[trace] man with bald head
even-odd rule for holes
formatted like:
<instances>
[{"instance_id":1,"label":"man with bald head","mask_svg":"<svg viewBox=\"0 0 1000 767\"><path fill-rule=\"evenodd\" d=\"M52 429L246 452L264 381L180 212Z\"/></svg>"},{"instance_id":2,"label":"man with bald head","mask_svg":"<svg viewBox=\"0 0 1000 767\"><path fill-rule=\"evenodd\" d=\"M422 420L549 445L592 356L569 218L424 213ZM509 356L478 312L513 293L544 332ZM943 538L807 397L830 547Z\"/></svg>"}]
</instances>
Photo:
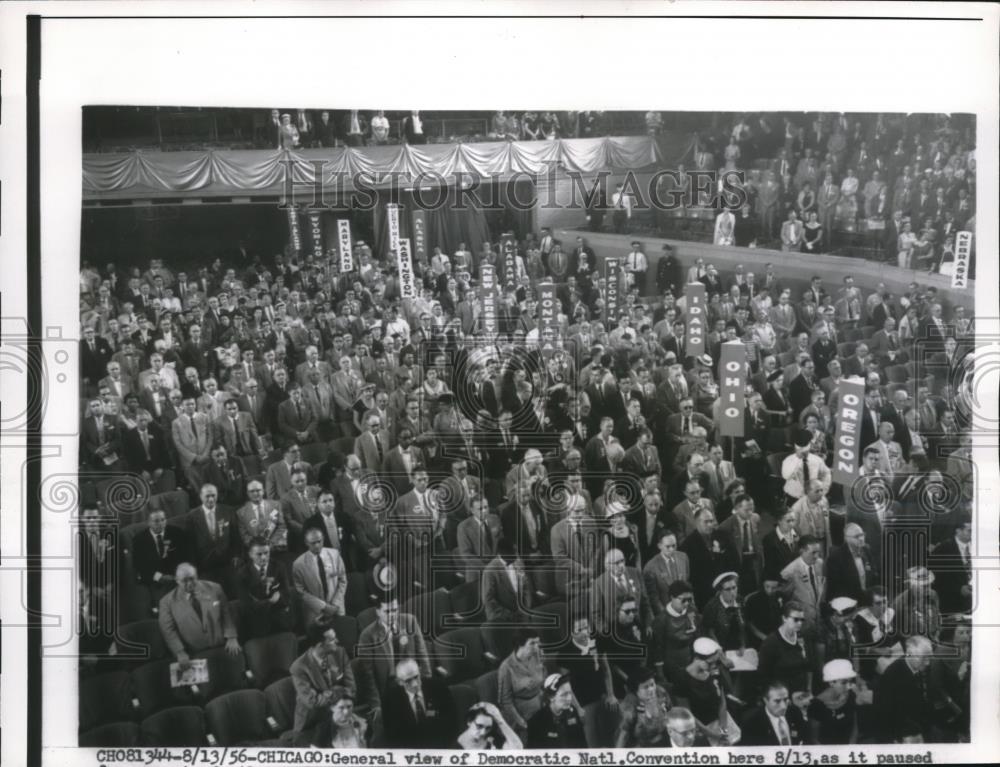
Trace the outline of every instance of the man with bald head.
<instances>
[{"instance_id":1,"label":"man with bald head","mask_svg":"<svg viewBox=\"0 0 1000 767\"><path fill-rule=\"evenodd\" d=\"M831 549L826 562L826 571L827 587L826 597L828 601L838 597L848 597L860 602L867 590L879 584L879 571L873 566L863 528L855 523L849 523L845 526L844 543Z\"/></svg>"},{"instance_id":2,"label":"man with bald head","mask_svg":"<svg viewBox=\"0 0 1000 767\"><path fill-rule=\"evenodd\" d=\"M874 720L880 731L881 742L899 742L912 731L923 733L927 742L938 742L939 738L935 736L934 727L936 718L933 703L935 691L928 673L934 646L925 636L916 635L908 638L905 644L905 656L894 661L883 674L875 691L874 704L876 716Z\"/></svg>"},{"instance_id":3,"label":"man with bald head","mask_svg":"<svg viewBox=\"0 0 1000 767\"><path fill-rule=\"evenodd\" d=\"M158 615L159 625L168 649L173 653L183 670L190 666L189 655L224 645L229 655L236 655L242 651L237 638L237 628L229 607L228 599L220 586L213 582L199 580L197 569L189 563L182 563L176 568L175 577L176 587L160 600Z\"/></svg>"}]
</instances>

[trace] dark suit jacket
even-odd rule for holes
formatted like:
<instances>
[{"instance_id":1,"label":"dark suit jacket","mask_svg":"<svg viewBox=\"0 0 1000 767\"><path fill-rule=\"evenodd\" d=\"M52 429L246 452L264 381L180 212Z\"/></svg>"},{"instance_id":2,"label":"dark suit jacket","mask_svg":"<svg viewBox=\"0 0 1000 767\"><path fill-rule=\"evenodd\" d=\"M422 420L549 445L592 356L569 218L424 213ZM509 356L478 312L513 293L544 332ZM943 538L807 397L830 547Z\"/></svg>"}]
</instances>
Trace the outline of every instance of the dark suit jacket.
<instances>
[{"instance_id":1,"label":"dark suit jacket","mask_svg":"<svg viewBox=\"0 0 1000 767\"><path fill-rule=\"evenodd\" d=\"M962 587L970 584L972 575L969 567L963 563L956 540L952 537L938 544L931 553L929 560L930 567L935 576L935 581L933 587L938 594L941 613L967 613L971 608L971 597L961 594Z\"/></svg>"},{"instance_id":2,"label":"dark suit jacket","mask_svg":"<svg viewBox=\"0 0 1000 767\"><path fill-rule=\"evenodd\" d=\"M883 742L891 743L903 736L910 727L917 726L916 732L929 733L933 720L934 711L926 691L930 685L926 682L922 687L917 676L911 670L905 658L901 657L894 661L885 671L875 689L874 704L875 720Z\"/></svg>"},{"instance_id":3,"label":"dark suit jacket","mask_svg":"<svg viewBox=\"0 0 1000 767\"><path fill-rule=\"evenodd\" d=\"M455 702L447 685L441 680L432 678L422 680L422 696L426 713L422 720L418 721L405 690L396 682L390 683L383 697L382 706L383 720L392 725L386 727L386 747L399 749L440 748L444 745L450 745L458 734L457 717Z\"/></svg>"},{"instance_id":4,"label":"dark suit jacket","mask_svg":"<svg viewBox=\"0 0 1000 767\"><path fill-rule=\"evenodd\" d=\"M95 336L95 349L92 351L86 341L80 340L80 368L82 377L87 379L94 385L106 375L106 366L112 356L113 352L107 340L99 336Z\"/></svg>"},{"instance_id":5,"label":"dark suit jacket","mask_svg":"<svg viewBox=\"0 0 1000 767\"><path fill-rule=\"evenodd\" d=\"M263 614L291 611L294 591L285 567L278 559L270 558L264 577L274 579L272 590L268 591L266 583L260 576L258 569L249 562L244 562L237 574L237 588L240 607L246 617ZM273 604L270 601L271 596L276 590L280 595L278 602Z\"/></svg>"},{"instance_id":6,"label":"dark suit jacket","mask_svg":"<svg viewBox=\"0 0 1000 767\"><path fill-rule=\"evenodd\" d=\"M233 559L242 557L242 544L239 536L237 520L231 506L216 505L216 523L220 533L213 539L210 535L206 524L203 510L201 506L195 508L186 515L186 527L191 538L195 561L200 571L217 570L231 567Z\"/></svg>"},{"instance_id":7,"label":"dark suit jacket","mask_svg":"<svg viewBox=\"0 0 1000 767\"><path fill-rule=\"evenodd\" d=\"M744 746L776 746L780 745L769 718L762 705L758 705L745 716L741 724L742 738L739 745ZM785 717L788 728L791 745L795 746L802 745L809 742L806 724L799 709L793 705L789 705Z\"/></svg>"},{"instance_id":8,"label":"dark suit jacket","mask_svg":"<svg viewBox=\"0 0 1000 767\"><path fill-rule=\"evenodd\" d=\"M530 577L526 572L519 584L521 593L516 596L503 562L498 558L494 558L483 571L481 582L481 595L487 618L490 622L499 622L510 623L517 622L533 604L534 597Z\"/></svg>"},{"instance_id":9,"label":"dark suit jacket","mask_svg":"<svg viewBox=\"0 0 1000 767\"><path fill-rule=\"evenodd\" d=\"M149 441L149 457L147 458L137 429L127 429L123 436L123 454L129 469L134 472L146 471L152 472L158 469L168 469L172 467L172 462L163 432L155 422L151 422L148 427Z\"/></svg>"},{"instance_id":10,"label":"dark suit jacket","mask_svg":"<svg viewBox=\"0 0 1000 767\"><path fill-rule=\"evenodd\" d=\"M679 550L687 554L690 562L691 582L697 607L702 610L714 593L713 580L719 575L728 571L740 572L739 554L729 537L723 532L716 530L711 537L712 543L719 542L719 552L711 550L700 533L696 531L692 533L681 543Z\"/></svg>"},{"instance_id":11,"label":"dark suit jacket","mask_svg":"<svg viewBox=\"0 0 1000 767\"><path fill-rule=\"evenodd\" d=\"M140 582L146 585L153 585L155 572L173 576L177 566L182 563L190 560L189 537L182 528L168 524L163 532L164 552L162 557L157 553L154 537L148 529L136 535L132 543L132 553L133 567Z\"/></svg>"},{"instance_id":12,"label":"dark suit jacket","mask_svg":"<svg viewBox=\"0 0 1000 767\"><path fill-rule=\"evenodd\" d=\"M216 486L219 502L236 507L244 503L247 480L242 463L238 458L228 456L226 469L222 469L213 460L201 471L205 481Z\"/></svg>"},{"instance_id":13,"label":"dark suit jacket","mask_svg":"<svg viewBox=\"0 0 1000 767\"><path fill-rule=\"evenodd\" d=\"M860 602L864 591L879 583L879 574L872 565L866 546L862 554L862 558L865 565L865 589L862 588L858 572L853 556L846 543L831 549L825 563L827 583L826 599L830 600L842 596L850 597Z\"/></svg>"},{"instance_id":14,"label":"dark suit jacket","mask_svg":"<svg viewBox=\"0 0 1000 767\"><path fill-rule=\"evenodd\" d=\"M765 566L764 571L764 578L769 579L780 580L780 572L797 557L797 551L778 538L776 531L772 530L762 540Z\"/></svg>"}]
</instances>

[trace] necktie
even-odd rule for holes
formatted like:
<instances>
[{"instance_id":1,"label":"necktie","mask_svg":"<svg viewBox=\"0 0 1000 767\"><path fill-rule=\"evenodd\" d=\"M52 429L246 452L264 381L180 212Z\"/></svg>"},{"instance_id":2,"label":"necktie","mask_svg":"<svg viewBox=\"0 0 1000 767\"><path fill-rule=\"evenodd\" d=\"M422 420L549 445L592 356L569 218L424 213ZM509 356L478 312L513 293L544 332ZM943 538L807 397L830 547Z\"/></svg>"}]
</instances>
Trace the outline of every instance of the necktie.
<instances>
[{"instance_id":1,"label":"necktie","mask_svg":"<svg viewBox=\"0 0 1000 767\"><path fill-rule=\"evenodd\" d=\"M673 557L666 558L667 572L668 578L671 583L676 580L675 561Z\"/></svg>"},{"instance_id":2,"label":"necktie","mask_svg":"<svg viewBox=\"0 0 1000 767\"><path fill-rule=\"evenodd\" d=\"M300 422L302 419L302 410L300 402L296 402L295 405L298 418Z\"/></svg>"},{"instance_id":3,"label":"necktie","mask_svg":"<svg viewBox=\"0 0 1000 767\"><path fill-rule=\"evenodd\" d=\"M426 711L422 696L419 692L414 698L415 715L418 723L423 722L426 716Z\"/></svg>"},{"instance_id":4,"label":"necktie","mask_svg":"<svg viewBox=\"0 0 1000 767\"><path fill-rule=\"evenodd\" d=\"M201 605L196 596L192 595L190 599L190 603L194 611L197 616L200 623L204 622L203 614Z\"/></svg>"},{"instance_id":5,"label":"necktie","mask_svg":"<svg viewBox=\"0 0 1000 767\"><path fill-rule=\"evenodd\" d=\"M205 509L206 524L210 537L214 539L216 535L216 525L214 513L214 510Z\"/></svg>"},{"instance_id":6,"label":"necktie","mask_svg":"<svg viewBox=\"0 0 1000 767\"><path fill-rule=\"evenodd\" d=\"M192 439L195 440L197 439L197 436L195 428L195 424L193 416L189 416L188 419L189 431L190 429Z\"/></svg>"},{"instance_id":7,"label":"necktie","mask_svg":"<svg viewBox=\"0 0 1000 767\"><path fill-rule=\"evenodd\" d=\"M682 434L686 435L690 433L690 416L685 416L683 420L684 421L682 430Z\"/></svg>"},{"instance_id":8,"label":"necktie","mask_svg":"<svg viewBox=\"0 0 1000 767\"><path fill-rule=\"evenodd\" d=\"M494 549L493 536L488 523L482 521L483 533L488 553L492 553Z\"/></svg>"},{"instance_id":9,"label":"necktie","mask_svg":"<svg viewBox=\"0 0 1000 767\"><path fill-rule=\"evenodd\" d=\"M103 444L104 438L103 418L100 415L95 418L95 424L98 434L99 442Z\"/></svg>"},{"instance_id":10,"label":"necktie","mask_svg":"<svg viewBox=\"0 0 1000 767\"><path fill-rule=\"evenodd\" d=\"M161 533L157 533L155 537L157 553L160 559L162 559L164 555L163 537Z\"/></svg>"},{"instance_id":11,"label":"necktie","mask_svg":"<svg viewBox=\"0 0 1000 767\"><path fill-rule=\"evenodd\" d=\"M811 564L808 568L809 572L809 578L814 597L814 600L818 600L818 591L817 582L814 570Z\"/></svg>"},{"instance_id":12,"label":"necktie","mask_svg":"<svg viewBox=\"0 0 1000 767\"><path fill-rule=\"evenodd\" d=\"M314 391L316 399L316 401L318 405L321 403L320 394L319 390L318 385L314 385Z\"/></svg>"},{"instance_id":13,"label":"necktie","mask_svg":"<svg viewBox=\"0 0 1000 767\"><path fill-rule=\"evenodd\" d=\"M328 597L329 584L328 583L326 572L322 558L321 553L317 553L316 556L317 565L320 581L322 585L324 600Z\"/></svg>"},{"instance_id":14,"label":"necktie","mask_svg":"<svg viewBox=\"0 0 1000 767\"><path fill-rule=\"evenodd\" d=\"M377 450L378 458L380 465L384 459L384 449L382 445L381 441L377 435L373 434L372 436Z\"/></svg>"},{"instance_id":15,"label":"necktie","mask_svg":"<svg viewBox=\"0 0 1000 767\"><path fill-rule=\"evenodd\" d=\"M778 720L778 732L780 745L791 745L791 742L787 726L783 717Z\"/></svg>"},{"instance_id":16,"label":"necktie","mask_svg":"<svg viewBox=\"0 0 1000 767\"><path fill-rule=\"evenodd\" d=\"M802 457L803 477L803 491L806 491L808 484L810 480L810 474L808 462L808 456Z\"/></svg>"},{"instance_id":17,"label":"necktie","mask_svg":"<svg viewBox=\"0 0 1000 767\"><path fill-rule=\"evenodd\" d=\"M742 525L743 531L743 554L753 554L750 527L748 521L743 521Z\"/></svg>"}]
</instances>

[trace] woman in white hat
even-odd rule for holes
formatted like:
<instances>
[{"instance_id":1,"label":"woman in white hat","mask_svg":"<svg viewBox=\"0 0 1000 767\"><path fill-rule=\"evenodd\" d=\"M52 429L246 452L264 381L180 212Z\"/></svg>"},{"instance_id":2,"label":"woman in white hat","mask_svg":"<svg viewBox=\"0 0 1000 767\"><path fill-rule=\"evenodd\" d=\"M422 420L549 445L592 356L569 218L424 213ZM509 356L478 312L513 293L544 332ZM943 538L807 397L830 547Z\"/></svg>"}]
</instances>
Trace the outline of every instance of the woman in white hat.
<instances>
[{"instance_id":1,"label":"woman in white hat","mask_svg":"<svg viewBox=\"0 0 1000 767\"><path fill-rule=\"evenodd\" d=\"M727 696L733 695L733 685L724 658L721 646L712 638L702 637L693 642L694 660L686 667L684 678L677 687L676 694L687 699L692 713L712 745L733 745L739 742L741 735L738 727L728 711Z\"/></svg>"},{"instance_id":2,"label":"woman in white hat","mask_svg":"<svg viewBox=\"0 0 1000 767\"><path fill-rule=\"evenodd\" d=\"M715 594L705 606L702 619L702 629L705 634L716 641L724 651L733 650L743 651L747 646L747 635L745 615L739 593L739 575L731 571L720 574L713 582Z\"/></svg>"},{"instance_id":3,"label":"woman in white hat","mask_svg":"<svg viewBox=\"0 0 1000 767\"><path fill-rule=\"evenodd\" d=\"M641 572L643 564L640 558L637 526L628 521L626 515L628 507L622 500L616 499L608 502L605 507L605 516L610 525L607 535L608 540L607 545L608 550L617 548L624 555L626 566L637 570Z\"/></svg>"},{"instance_id":4,"label":"woman in white hat","mask_svg":"<svg viewBox=\"0 0 1000 767\"><path fill-rule=\"evenodd\" d=\"M850 659L856 642L853 620L857 606L857 601L850 597L843 596L835 598L828 603L829 612L822 626L820 642L823 661L835 659Z\"/></svg>"},{"instance_id":5,"label":"woman in white hat","mask_svg":"<svg viewBox=\"0 0 1000 767\"><path fill-rule=\"evenodd\" d=\"M823 681L826 685L822 692L815 696L810 704L808 722L812 732L812 742L822 745L840 745L856 743L858 735L857 716L857 701L855 689L856 673L852 663L844 658L837 658L826 663L823 667Z\"/></svg>"},{"instance_id":6,"label":"woman in white hat","mask_svg":"<svg viewBox=\"0 0 1000 767\"><path fill-rule=\"evenodd\" d=\"M577 709L569 674L554 673L547 676L543 684L544 705L529 719L525 747L530 749L587 748L582 715Z\"/></svg>"}]
</instances>

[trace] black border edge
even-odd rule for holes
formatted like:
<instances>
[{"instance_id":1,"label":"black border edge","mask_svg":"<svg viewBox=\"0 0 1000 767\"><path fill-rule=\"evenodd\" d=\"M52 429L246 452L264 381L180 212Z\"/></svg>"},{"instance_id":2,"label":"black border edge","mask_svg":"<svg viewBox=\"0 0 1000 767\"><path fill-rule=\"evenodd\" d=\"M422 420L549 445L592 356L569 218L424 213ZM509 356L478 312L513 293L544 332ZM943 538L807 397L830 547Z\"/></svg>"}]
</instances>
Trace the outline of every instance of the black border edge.
<instances>
[{"instance_id":1,"label":"black border edge","mask_svg":"<svg viewBox=\"0 0 1000 767\"><path fill-rule=\"evenodd\" d=\"M41 523L37 489L40 485L41 423L42 408L29 407L40 393L31 391L31 380L40 380L29 374L26 378L28 438L26 442L26 544L29 563L33 560L38 564L29 564L27 570L27 711L26 764L42 765L42 754L41 573L40 565ZM42 325L40 241L40 139L41 15L28 15L26 19L26 267L28 342L28 365L40 372Z\"/></svg>"}]
</instances>

